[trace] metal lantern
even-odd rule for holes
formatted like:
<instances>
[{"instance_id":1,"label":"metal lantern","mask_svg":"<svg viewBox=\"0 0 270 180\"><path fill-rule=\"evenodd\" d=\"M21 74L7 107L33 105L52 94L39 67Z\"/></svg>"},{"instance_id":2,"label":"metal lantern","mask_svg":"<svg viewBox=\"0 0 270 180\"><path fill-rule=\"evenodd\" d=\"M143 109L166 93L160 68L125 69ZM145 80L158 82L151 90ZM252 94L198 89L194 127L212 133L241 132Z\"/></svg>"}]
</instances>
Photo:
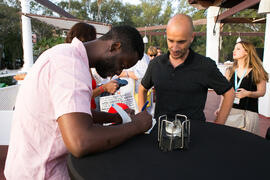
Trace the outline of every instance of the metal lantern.
<instances>
[{"instance_id":1,"label":"metal lantern","mask_svg":"<svg viewBox=\"0 0 270 180\"><path fill-rule=\"evenodd\" d=\"M163 115L159 117L158 122L158 136L159 148L163 151L171 151L175 149L187 149L189 148L190 138L190 122L185 115L177 114L176 114L174 120L168 120L167 115Z\"/></svg>"}]
</instances>

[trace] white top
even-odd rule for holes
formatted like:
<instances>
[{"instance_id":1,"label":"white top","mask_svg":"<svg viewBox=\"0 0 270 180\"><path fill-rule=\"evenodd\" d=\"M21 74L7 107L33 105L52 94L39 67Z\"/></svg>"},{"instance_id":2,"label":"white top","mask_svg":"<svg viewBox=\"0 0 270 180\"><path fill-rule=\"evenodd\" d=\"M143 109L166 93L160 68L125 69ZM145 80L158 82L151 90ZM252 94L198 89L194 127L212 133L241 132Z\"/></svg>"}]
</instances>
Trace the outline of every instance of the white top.
<instances>
[{"instance_id":1,"label":"white top","mask_svg":"<svg viewBox=\"0 0 270 180\"><path fill-rule=\"evenodd\" d=\"M137 62L134 66L126 70L129 71L133 71L135 75L138 79L137 81L136 79L135 86L135 93L138 93L138 88L142 79L143 78L146 71L149 63L150 61L150 59L147 54L144 53L144 55L142 59Z\"/></svg>"}]
</instances>

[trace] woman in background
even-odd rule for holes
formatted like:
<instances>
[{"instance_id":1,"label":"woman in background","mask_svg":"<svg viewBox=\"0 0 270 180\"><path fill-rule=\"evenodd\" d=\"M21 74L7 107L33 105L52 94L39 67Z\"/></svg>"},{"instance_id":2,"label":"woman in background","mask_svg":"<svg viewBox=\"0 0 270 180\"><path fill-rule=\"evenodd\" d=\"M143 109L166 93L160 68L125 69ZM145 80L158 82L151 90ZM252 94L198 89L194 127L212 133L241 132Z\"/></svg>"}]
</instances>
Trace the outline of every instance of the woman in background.
<instances>
[{"instance_id":1,"label":"woman in background","mask_svg":"<svg viewBox=\"0 0 270 180\"><path fill-rule=\"evenodd\" d=\"M225 75L228 80L232 83L235 90L235 97L234 104L226 123L225 124L229 125L231 119L229 118L234 118L234 114L242 113L245 114L243 117L245 121L243 129L252 133L259 134L258 129L258 119L259 121L258 112L258 98L264 96L266 89L266 83L268 80L268 74L263 67L261 61L256 52L255 47L251 43L242 41L236 44L233 52L233 56L234 62L233 66L226 71ZM238 119L238 121L243 121L243 119Z\"/></svg>"},{"instance_id":2,"label":"woman in background","mask_svg":"<svg viewBox=\"0 0 270 180\"><path fill-rule=\"evenodd\" d=\"M147 55L149 56L150 60L154 59L157 55L158 51L157 53L157 48L153 46L150 46L147 51Z\"/></svg>"}]
</instances>

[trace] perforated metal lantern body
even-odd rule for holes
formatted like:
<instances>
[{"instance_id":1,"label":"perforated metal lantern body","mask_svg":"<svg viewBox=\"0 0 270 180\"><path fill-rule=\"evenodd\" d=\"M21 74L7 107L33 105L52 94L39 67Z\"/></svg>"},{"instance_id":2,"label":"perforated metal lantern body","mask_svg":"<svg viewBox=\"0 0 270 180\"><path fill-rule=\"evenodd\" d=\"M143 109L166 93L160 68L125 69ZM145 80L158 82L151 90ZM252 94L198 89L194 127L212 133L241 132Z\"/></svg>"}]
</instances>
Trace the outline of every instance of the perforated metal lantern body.
<instances>
[{"instance_id":1,"label":"perforated metal lantern body","mask_svg":"<svg viewBox=\"0 0 270 180\"><path fill-rule=\"evenodd\" d=\"M159 117L158 124L158 136L159 148L163 151L171 151L175 149L187 149L189 148L190 138L190 122L185 115L177 114L176 113L175 118L175 119L171 121L167 119L167 115L163 115Z\"/></svg>"}]
</instances>

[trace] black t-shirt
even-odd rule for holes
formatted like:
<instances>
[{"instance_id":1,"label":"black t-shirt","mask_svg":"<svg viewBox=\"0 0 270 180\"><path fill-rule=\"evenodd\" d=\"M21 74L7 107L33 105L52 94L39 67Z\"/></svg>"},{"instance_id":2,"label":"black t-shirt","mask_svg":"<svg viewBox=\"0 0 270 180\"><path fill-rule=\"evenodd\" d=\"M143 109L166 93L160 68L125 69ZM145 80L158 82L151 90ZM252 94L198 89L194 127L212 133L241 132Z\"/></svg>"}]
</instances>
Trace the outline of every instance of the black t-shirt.
<instances>
[{"instance_id":1,"label":"black t-shirt","mask_svg":"<svg viewBox=\"0 0 270 180\"><path fill-rule=\"evenodd\" d=\"M258 113L258 98L251 98L248 97L240 99L240 100L239 104L233 104L233 108L245 110L247 110ZM257 91L257 85L253 82L252 77L252 71L250 71L243 79L241 83L239 88L243 88L249 91ZM235 90L235 74L233 74L230 80L230 81L233 85L233 86ZM237 82L241 81L240 80L239 76L238 78L237 76Z\"/></svg>"},{"instance_id":2,"label":"black t-shirt","mask_svg":"<svg viewBox=\"0 0 270 180\"><path fill-rule=\"evenodd\" d=\"M176 113L185 115L192 120L196 120L205 121L205 116L203 112L207 96L208 88L214 89L217 94L223 94L233 87L221 73L217 67L215 62L209 58L208 58L193 52L191 48L188 56L184 63L174 68L169 61L169 51L168 53L157 57L150 62L146 73L141 82L145 89L150 89L153 85L156 91L155 119L162 115L166 115L170 118L174 118Z\"/></svg>"}]
</instances>

